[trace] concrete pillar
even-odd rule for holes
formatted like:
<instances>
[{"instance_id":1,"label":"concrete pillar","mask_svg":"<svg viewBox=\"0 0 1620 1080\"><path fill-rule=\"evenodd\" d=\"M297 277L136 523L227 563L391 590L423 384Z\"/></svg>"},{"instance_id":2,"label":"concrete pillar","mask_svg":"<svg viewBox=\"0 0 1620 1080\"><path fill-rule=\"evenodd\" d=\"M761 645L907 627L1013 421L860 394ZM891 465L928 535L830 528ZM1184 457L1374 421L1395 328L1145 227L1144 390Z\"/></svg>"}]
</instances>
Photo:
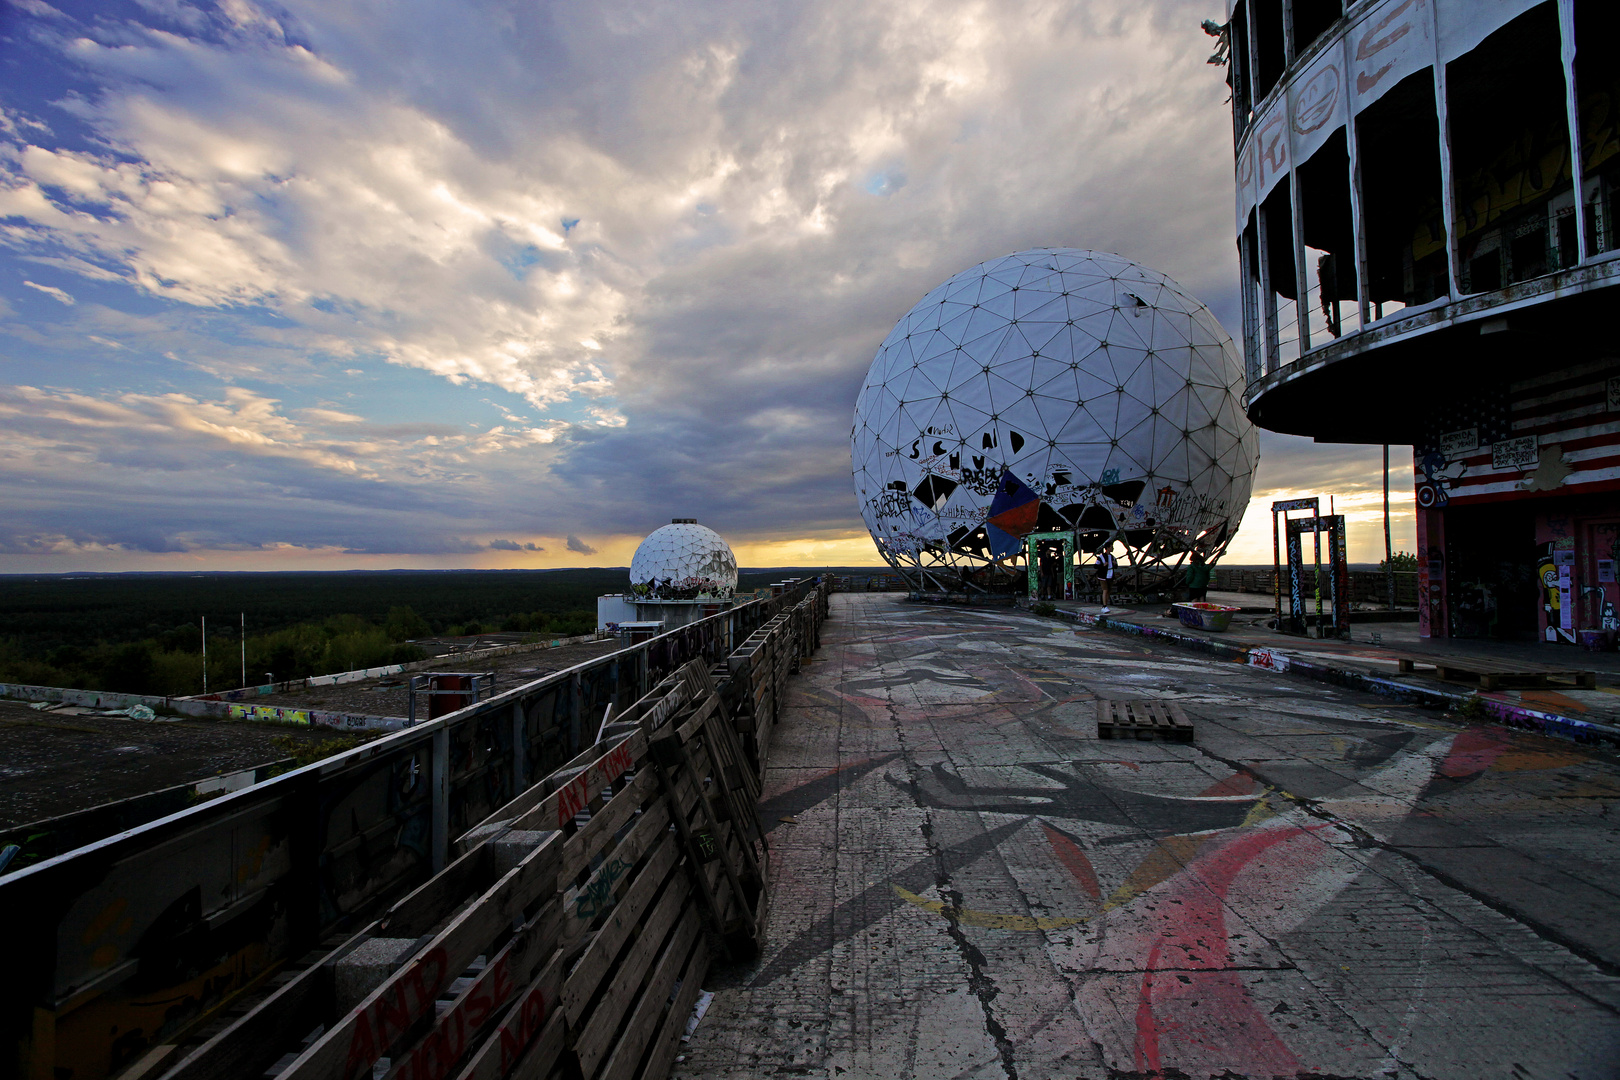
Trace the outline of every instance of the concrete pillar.
<instances>
[{"instance_id":1,"label":"concrete pillar","mask_svg":"<svg viewBox=\"0 0 1620 1080\"><path fill-rule=\"evenodd\" d=\"M431 824L431 869L435 874L446 865L449 840L449 798L448 785L449 763L449 729L440 721L440 725L433 735L432 740L430 771L430 792L432 809Z\"/></svg>"},{"instance_id":2,"label":"concrete pillar","mask_svg":"<svg viewBox=\"0 0 1620 1080\"><path fill-rule=\"evenodd\" d=\"M390 975L399 968L407 951L416 943L414 938L369 938L336 962L334 973L334 995L337 1014L341 1016L356 1007Z\"/></svg>"}]
</instances>

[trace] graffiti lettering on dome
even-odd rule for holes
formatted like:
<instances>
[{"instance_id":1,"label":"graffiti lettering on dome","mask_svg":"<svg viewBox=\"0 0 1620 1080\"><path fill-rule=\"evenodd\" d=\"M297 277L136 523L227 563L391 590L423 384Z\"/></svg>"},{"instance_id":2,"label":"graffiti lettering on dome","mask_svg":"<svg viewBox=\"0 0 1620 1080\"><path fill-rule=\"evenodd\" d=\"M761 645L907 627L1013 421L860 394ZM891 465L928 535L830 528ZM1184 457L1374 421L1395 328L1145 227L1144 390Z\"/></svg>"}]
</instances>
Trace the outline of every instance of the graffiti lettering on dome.
<instances>
[{"instance_id":1,"label":"graffiti lettering on dome","mask_svg":"<svg viewBox=\"0 0 1620 1080\"><path fill-rule=\"evenodd\" d=\"M902 516L909 511L911 504L908 494L886 489L877 496L868 500L866 505L875 517L881 518Z\"/></svg>"}]
</instances>

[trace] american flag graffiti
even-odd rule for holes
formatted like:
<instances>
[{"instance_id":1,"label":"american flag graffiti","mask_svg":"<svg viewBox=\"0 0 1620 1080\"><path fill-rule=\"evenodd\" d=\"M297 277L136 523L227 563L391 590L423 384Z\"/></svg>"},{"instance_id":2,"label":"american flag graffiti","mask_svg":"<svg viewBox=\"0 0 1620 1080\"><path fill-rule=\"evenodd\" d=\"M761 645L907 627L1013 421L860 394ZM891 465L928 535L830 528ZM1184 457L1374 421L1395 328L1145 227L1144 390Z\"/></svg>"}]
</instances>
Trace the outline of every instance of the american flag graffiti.
<instances>
[{"instance_id":1,"label":"american flag graffiti","mask_svg":"<svg viewBox=\"0 0 1620 1080\"><path fill-rule=\"evenodd\" d=\"M1424 508L1519 499L1541 493L1586 494L1620 489L1620 361L1605 359L1513 382L1504 393L1477 393L1431 421L1425 443L1414 449L1417 503Z\"/></svg>"}]
</instances>

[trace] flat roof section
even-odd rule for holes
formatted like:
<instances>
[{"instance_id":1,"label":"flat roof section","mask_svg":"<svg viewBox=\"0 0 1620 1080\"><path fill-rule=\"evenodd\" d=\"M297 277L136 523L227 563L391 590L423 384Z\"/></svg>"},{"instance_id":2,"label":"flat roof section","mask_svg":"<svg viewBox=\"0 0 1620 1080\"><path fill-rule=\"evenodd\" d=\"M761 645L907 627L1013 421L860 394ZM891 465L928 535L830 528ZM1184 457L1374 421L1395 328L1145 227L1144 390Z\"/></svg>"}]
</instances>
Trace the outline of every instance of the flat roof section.
<instances>
[{"instance_id":1,"label":"flat roof section","mask_svg":"<svg viewBox=\"0 0 1620 1080\"><path fill-rule=\"evenodd\" d=\"M771 937L760 962L709 978L716 996L672 1075L685 1080L795 1073L868 1077L1182 1075L1186 1076L1405 1075L1471 1080L1515 1061L1527 1075L1600 1075L1620 1044L1617 867L1602 809L1620 797L1620 763L1612 753L1492 726L1449 723L1430 710L1012 611L921 606L888 595L835 594L817 658L791 683L773 741L761 815L771 835ZM1097 699L1179 704L1197 729L1194 743L1097 739Z\"/></svg>"}]
</instances>

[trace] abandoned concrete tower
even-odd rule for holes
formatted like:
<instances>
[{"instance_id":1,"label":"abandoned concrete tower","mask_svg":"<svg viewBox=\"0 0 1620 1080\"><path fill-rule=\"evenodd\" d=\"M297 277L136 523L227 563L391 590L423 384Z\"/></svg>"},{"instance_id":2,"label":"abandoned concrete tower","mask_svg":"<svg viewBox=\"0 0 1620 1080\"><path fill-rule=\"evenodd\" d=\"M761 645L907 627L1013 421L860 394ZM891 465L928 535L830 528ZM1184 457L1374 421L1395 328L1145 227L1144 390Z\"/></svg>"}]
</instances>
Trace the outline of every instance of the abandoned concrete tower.
<instances>
[{"instance_id":1,"label":"abandoned concrete tower","mask_svg":"<svg viewBox=\"0 0 1620 1080\"><path fill-rule=\"evenodd\" d=\"M1619 627L1620 355L1613 333L1620 269L1615 190L1620 174L1620 85L1615 58L1620 6L1609 0L1369 0L1241 0L1232 4L1215 61L1224 58L1232 91L1248 416L1263 427L1332 442L1411 445L1414 453L1421 620L1425 636L1529 638L1566 642Z\"/></svg>"}]
</instances>

